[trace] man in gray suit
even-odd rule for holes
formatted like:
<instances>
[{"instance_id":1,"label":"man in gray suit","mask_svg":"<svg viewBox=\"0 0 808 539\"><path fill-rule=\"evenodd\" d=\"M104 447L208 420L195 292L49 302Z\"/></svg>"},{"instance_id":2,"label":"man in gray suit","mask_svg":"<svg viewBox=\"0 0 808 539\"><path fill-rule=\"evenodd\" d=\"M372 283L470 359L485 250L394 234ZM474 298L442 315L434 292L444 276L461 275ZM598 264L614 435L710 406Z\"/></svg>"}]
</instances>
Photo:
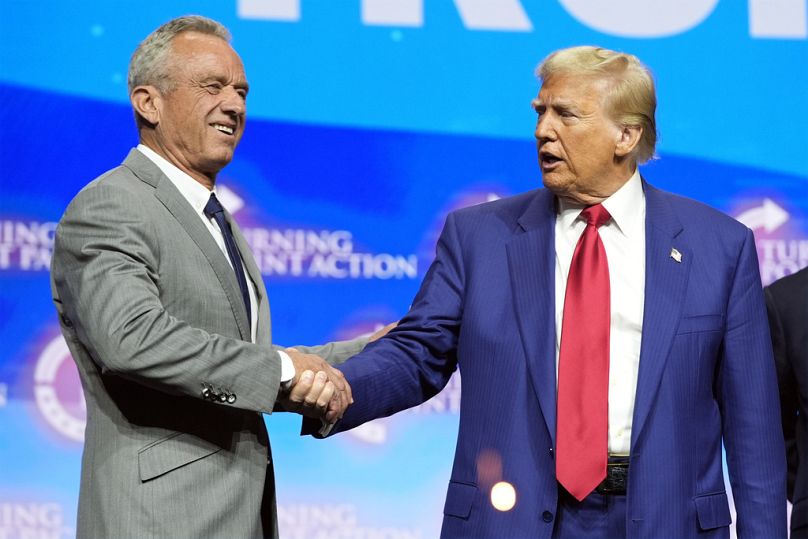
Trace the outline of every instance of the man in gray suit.
<instances>
[{"instance_id":1,"label":"man in gray suit","mask_svg":"<svg viewBox=\"0 0 808 539\"><path fill-rule=\"evenodd\" d=\"M334 365L361 350L365 340L285 350L271 345L269 304L262 278L236 223L217 201L214 187L217 173L229 163L243 132L248 86L240 58L229 44L229 32L217 22L191 15L174 20L158 28L137 47L129 67L129 90L141 142L119 166L91 182L70 203L57 229L52 266L53 295L66 341L79 368L87 406L87 424L82 467L77 533L81 538L242 538L277 537L274 482L269 442L262 415L279 408L334 422L351 401L350 389Z\"/></svg>"}]
</instances>

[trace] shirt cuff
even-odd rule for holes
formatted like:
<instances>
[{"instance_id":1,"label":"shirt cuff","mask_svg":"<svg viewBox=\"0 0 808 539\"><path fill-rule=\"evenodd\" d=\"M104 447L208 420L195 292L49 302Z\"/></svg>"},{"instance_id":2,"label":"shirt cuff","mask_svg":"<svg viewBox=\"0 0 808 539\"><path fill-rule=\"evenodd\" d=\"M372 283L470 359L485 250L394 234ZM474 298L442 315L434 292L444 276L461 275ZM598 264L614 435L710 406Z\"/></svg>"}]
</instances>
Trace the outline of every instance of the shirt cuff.
<instances>
[{"instance_id":1,"label":"shirt cuff","mask_svg":"<svg viewBox=\"0 0 808 539\"><path fill-rule=\"evenodd\" d=\"M287 391L291 388L291 384L296 374L294 365L289 355L285 352L279 350L278 353L281 359L281 371L280 386L282 390Z\"/></svg>"}]
</instances>

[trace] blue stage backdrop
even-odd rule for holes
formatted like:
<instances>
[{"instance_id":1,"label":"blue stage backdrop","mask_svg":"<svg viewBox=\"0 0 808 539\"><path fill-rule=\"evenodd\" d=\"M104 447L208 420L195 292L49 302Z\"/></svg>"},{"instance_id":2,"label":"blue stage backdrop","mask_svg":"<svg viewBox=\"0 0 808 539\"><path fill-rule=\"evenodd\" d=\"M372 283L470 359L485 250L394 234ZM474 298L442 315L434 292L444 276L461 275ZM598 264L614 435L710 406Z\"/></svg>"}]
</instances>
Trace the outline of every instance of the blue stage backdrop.
<instances>
[{"instance_id":1,"label":"blue stage backdrop","mask_svg":"<svg viewBox=\"0 0 808 539\"><path fill-rule=\"evenodd\" d=\"M404 314L432 258L436 237L449 210L537 187L540 183L532 132L536 120L529 103L539 87L532 73L538 61L555 48L592 43L635 53L653 68L658 86L659 159L642 168L650 183L709 203L742 221L755 231L764 283L808 265L808 58L806 0L612 0L361 0L53 1L3 0L0 10L0 336L0 538L65 537L73 536L85 412L78 376L59 331L49 289L49 267L55 226L68 202L84 184L121 161L137 140L125 89L128 59L138 42L161 22L185 13L202 13L229 25L251 81L248 128L233 162L219 177L224 202L243 227L263 271L272 302L274 336L281 344L314 343L361 334ZM299 438L298 417L276 414L267 418L277 468L281 533L284 538L428 539L437 536L456 436L460 381L456 376L444 391L423 406L326 441Z\"/></svg>"}]
</instances>

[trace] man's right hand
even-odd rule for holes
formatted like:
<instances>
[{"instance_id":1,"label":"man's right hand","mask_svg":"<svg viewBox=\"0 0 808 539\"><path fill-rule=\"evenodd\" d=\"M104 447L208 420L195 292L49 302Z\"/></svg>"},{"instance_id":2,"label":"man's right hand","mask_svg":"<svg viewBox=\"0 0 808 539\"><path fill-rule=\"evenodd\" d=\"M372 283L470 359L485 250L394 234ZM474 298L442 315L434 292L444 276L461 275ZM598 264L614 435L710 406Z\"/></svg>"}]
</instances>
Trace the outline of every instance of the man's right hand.
<instances>
[{"instance_id":1,"label":"man's right hand","mask_svg":"<svg viewBox=\"0 0 808 539\"><path fill-rule=\"evenodd\" d=\"M292 380L288 394L279 396L281 403L286 410L299 413L308 417L313 417L322 419L329 423L333 423L341 418L345 410L353 401L350 387L341 372L327 364L321 357L311 354L305 354L293 349L284 350L291 359L295 368L295 376Z\"/></svg>"}]
</instances>

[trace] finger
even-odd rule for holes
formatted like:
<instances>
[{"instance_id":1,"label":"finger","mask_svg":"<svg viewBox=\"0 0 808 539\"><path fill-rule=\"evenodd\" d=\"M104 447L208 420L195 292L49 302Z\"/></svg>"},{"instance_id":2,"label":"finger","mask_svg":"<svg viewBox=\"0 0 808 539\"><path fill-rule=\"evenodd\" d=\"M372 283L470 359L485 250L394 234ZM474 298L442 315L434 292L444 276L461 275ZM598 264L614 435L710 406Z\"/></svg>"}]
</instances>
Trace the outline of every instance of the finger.
<instances>
[{"instance_id":1,"label":"finger","mask_svg":"<svg viewBox=\"0 0 808 539\"><path fill-rule=\"evenodd\" d=\"M347 404L343 396L336 394L329 405L329 408L326 414L326 419L329 423L333 423L342 418L347 407Z\"/></svg>"},{"instance_id":2,"label":"finger","mask_svg":"<svg viewBox=\"0 0 808 539\"><path fill-rule=\"evenodd\" d=\"M334 385L330 380L325 385L316 402L317 408L321 410L326 410L328 406L336 392L336 389Z\"/></svg>"},{"instance_id":3,"label":"finger","mask_svg":"<svg viewBox=\"0 0 808 539\"><path fill-rule=\"evenodd\" d=\"M341 416L338 411L334 410L330 410L326 413L325 417L325 421L328 423L336 423L340 418L341 420Z\"/></svg>"},{"instance_id":4,"label":"finger","mask_svg":"<svg viewBox=\"0 0 808 539\"><path fill-rule=\"evenodd\" d=\"M345 391L347 383L342 372L335 368L329 365L328 370L329 378L332 380L339 391Z\"/></svg>"},{"instance_id":5,"label":"finger","mask_svg":"<svg viewBox=\"0 0 808 539\"><path fill-rule=\"evenodd\" d=\"M289 400L296 404L300 404L311 389L314 378L314 373L308 369L302 372L293 386L288 397Z\"/></svg>"},{"instance_id":6,"label":"finger","mask_svg":"<svg viewBox=\"0 0 808 539\"><path fill-rule=\"evenodd\" d=\"M331 402L327 411L325 415L325 420L330 423L336 422L340 418L342 414L342 401L339 395L335 395Z\"/></svg>"},{"instance_id":7,"label":"finger","mask_svg":"<svg viewBox=\"0 0 808 539\"><path fill-rule=\"evenodd\" d=\"M332 368L332 370L339 378L342 382L343 385L342 390L346 396L346 406L353 403L352 390L349 383L345 378L342 372L336 369Z\"/></svg>"},{"instance_id":8,"label":"finger","mask_svg":"<svg viewBox=\"0 0 808 539\"><path fill-rule=\"evenodd\" d=\"M351 403L349 399L349 395L344 391L338 394L339 400L335 404L335 408L338 412L338 416L341 417L346 409Z\"/></svg>"},{"instance_id":9,"label":"finger","mask_svg":"<svg viewBox=\"0 0 808 539\"><path fill-rule=\"evenodd\" d=\"M346 388L346 395L348 402L346 406L352 404L353 404L354 400L352 394L352 389L350 385L346 380L345 384Z\"/></svg>"},{"instance_id":10,"label":"finger","mask_svg":"<svg viewBox=\"0 0 808 539\"><path fill-rule=\"evenodd\" d=\"M320 395L328 382L328 377L322 370L315 375L313 384L310 390L306 395L304 401L305 406L311 408L315 406Z\"/></svg>"},{"instance_id":11,"label":"finger","mask_svg":"<svg viewBox=\"0 0 808 539\"><path fill-rule=\"evenodd\" d=\"M369 342L375 341L384 336L391 330L397 326L398 322L394 322L387 325L373 333L369 338Z\"/></svg>"}]
</instances>

